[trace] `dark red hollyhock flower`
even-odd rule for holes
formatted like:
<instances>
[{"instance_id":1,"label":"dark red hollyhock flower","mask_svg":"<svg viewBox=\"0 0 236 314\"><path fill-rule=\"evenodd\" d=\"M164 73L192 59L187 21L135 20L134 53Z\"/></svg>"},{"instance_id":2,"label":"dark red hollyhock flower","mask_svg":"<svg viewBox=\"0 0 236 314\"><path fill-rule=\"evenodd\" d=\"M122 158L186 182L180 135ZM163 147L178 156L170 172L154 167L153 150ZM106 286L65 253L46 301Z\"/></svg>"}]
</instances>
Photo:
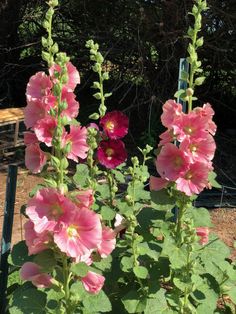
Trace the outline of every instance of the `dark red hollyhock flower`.
<instances>
[{"instance_id":1,"label":"dark red hollyhock flower","mask_svg":"<svg viewBox=\"0 0 236 314\"><path fill-rule=\"evenodd\" d=\"M126 115L119 111L111 111L113 112L108 112L105 116L101 118L99 123L100 125L103 129L106 135L111 139L116 139L123 138L128 132L129 119Z\"/></svg>"},{"instance_id":2,"label":"dark red hollyhock flower","mask_svg":"<svg viewBox=\"0 0 236 314\"><path fill-rule=\"evenodd\" d=\"M124 162L127 158L127 154L124 143L120 140L108 140L106 141L104 140L100 142L97 152L97 156L100 163L106 167L110 169L113 169Z\"/></svg>"}]
</instances>

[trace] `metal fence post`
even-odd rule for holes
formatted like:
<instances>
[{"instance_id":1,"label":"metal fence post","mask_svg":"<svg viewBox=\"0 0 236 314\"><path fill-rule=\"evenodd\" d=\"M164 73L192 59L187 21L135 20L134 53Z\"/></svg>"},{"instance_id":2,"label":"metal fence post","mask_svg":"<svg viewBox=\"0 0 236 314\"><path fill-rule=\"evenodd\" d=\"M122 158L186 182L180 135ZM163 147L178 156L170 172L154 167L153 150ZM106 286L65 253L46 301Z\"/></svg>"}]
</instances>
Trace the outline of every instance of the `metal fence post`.
<instances>
[{"instance_id":1,"label":"metal fence post","mask_svg":"<svg viewBox=\"0 0 236 314\"><path fill-rule=\"evenodd\" d=\"M14 212L15 196L16 192L17 174L17 165L9 165L8 170L7 182L6 189L6 196L4 210L4 215L2 235L1 245L0 266L0 313L5 313L6 303L6 295L8 275L8 256L10 252L11 246L12 228L13 224Z\"/></svg>"}]
</instances>

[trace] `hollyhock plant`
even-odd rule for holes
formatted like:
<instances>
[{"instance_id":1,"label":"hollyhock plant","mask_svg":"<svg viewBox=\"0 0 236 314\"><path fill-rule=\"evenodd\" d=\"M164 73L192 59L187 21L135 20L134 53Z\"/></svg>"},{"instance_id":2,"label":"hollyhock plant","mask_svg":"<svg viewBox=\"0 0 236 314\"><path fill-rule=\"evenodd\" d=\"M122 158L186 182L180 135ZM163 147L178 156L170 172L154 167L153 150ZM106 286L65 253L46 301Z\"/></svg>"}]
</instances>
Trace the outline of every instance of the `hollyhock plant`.
<instances>
[{"instance_id":1,"label":"hollyhock plant","mask_svg":"<svg viewBox=\"0 0 236 314\"><path fill-rule=\"evenodd\" d=\"M24 144L27 145L38 143L38 140L35 134L35 133L27 131L25 131L24 134Z\"/></svg>"},{"instance_id":2,"label":"hollyhock plant","mask_svg":"<svg viewBox=\"0 0 236 314\"><path fill-rule=\"evenodd\" d=\"M48 147L52 146L52 141L54 133L56 129L57 123L56 119L50 116L48 116L43 119L39 120L36 124L34 128L35 133L39 141L45 143Z\"/></svg>"},{"instance_id":3,"label":"hollyhock plant","mask_svg":"<svg viewBox=\"0 0 236 314\"><path fill-rule=\"evenodd\" d=\"M93 191L92 189L88 189L86 190L81 190L77 191L75 199L75 201L78 205L79 206L90 208L92 205L94 201L93 195Z\"/></svg>"},{"instance_id":4,"label":"hollyhock plant","mask_svg":"<svg viewBox=\"0 0 236 314\"><path fill-rule=\"evenodd\" d=\"M63 145L65 146L69 143L71 144L71 148L69 153L67 154L67 158L74 160L76 162L78 162L78 157L84 160L87 156L87 154L89 147L86 141L87 137L87 131L86 127L83 127L71 125L70 128L70 133L66 134L63 140Z\"/></svg>"},{"instance_id":5,"label":"hollyhock plant","mask_svg":"<svg viewBox=\"0 0 236 314\"><path fill-rule=\"evenodd\" d=\"M52 84L50 77L44 72L40 71L42 72L37 72L36 74L31 77L27 85L26 93L27 101L31 102L31 103L35 101L41 101L44 96L47 96L51 94Z\"/></svg>"},{"instance_id":6,"label":"hollyhock plant","mask_svg":"<svg viewBox=\"0 0 236 314\"><path fill-rule=\"evenodd\" d=\"M101 243L102 239L102 227L100 219L98 215L94 212L88 208L82 207L83 208L78 208L73 212L66 216L61 219L59 226L57 230L54 234L54 240L57 245L61 251L66 253L69 257L77 258L89 254L93 250Z\"/></svg>"},{"instance_id":7,"label":"hollyhock plant","mask_svg":"<svg viewBox=\"0 0 236 314\"><path fill-rule=\"evenodd\" d=\"M105 279L102 275L95 273L91 271L89 271L85 277L81 278L82 283L86 291L92 294L97 294L102 288L104 284Z\"/></svg>"},{"instance_id":8,"label":"hollyhock plant","mask_svg":"<svg viewBox=\"0 0 236 314\"><path fill-rule=\"evenodd\" d=\"M174 102L176 101L171 99L167 101L166 101L164 105L163 106L163 112L161 116L161 121L164 126L168 128L172 128L174 120L179 117L183 114L182 109L182 105L178 103Z\"/></svg>"},{"instance_id":9,"label":"hollyhock plant","mask_svg":"<svg viewBox=\"0 0 236 314\"><path fill-rule=\"evenodd\" d=\"M76 95L72 92L69 92L65 89L63 89L62 92L61 100L66 102L67 106L67 108L62 111L61 115L67 117L69 121L73 119L74 118L76 118L79 112L79 102L75 100Z\"/></svg>"},{"instance_id":10,"label":"hollyhock plant","mask_svg":"<svg viewBox=\"0 0 236 314\"><path fill-rule=\"evenodd\" d=\"M156 166L157 170L161 177L167 180L175 181L178 178L187 171L190 162L189 158L186 154L173 144L171 143L167 143L167 144L163 146L160 153L157 158L156 162Z\"/></svg>"},{"instance_id":11,"label":"hollyhock plant","mask_svg":"<svg viewBox=\"0 0 236 314\"><path fill-rule=\"evenodd\" d=\"M217 127L216 126L216 125L212 119L215 113L210 104L208 103L207 103L202 106L204 107L197 107L192 110L202 117L207 118L207 125L206 129L211 135L215 135Z\"/></svg>"},{"instance_id":12,"label":"hollyhock plant","mask_svg":"<svg viewBox=\"0 0 236 314\"><path fill-rule=\"evenodd\" d=\"M43 102L39 100L36 100L36 101L28 103L24 110L24 122L27 128L34 128L34 127L39 120L44 118L47 115L47 111L45 106Z\"/></svg>"},{"instance_id":13,"label":"hollyhock plant","mask_svg":"<svg viewBox=\"0 0 236 314\"><path fill-rule=\"evenodd\" d=\"M195 161L206 162L210 161L213 159L216 148L216 145L213 137L209 134L207 134L206 138L202 139L200 138L194 139L190 139L188 138L184 139L182 143L180 143L180 149L188 154L189 155L193 163Z\"/></svg>"},{"instance_id":14,"label":"hollyhock plant","mask_svg":"<svg viewBox=\"0 0 236 314\"><path fill-rule=\"evenodd\" d=\"M119 139L124 137L128 132L129 119L126 115L119 111L114 111L106 113L106 115L101 118L99 124L103 129L103 130L107 136L111 139Z\"/></svg>"},{"instance_id":15,"label":"hollyhock plant","mask_svg":"<svg viewBox=\"0 0 236 314\"><path fill-rule=\"evenodd\" d=\"M77 69L71 62L67 62L66 67L67 71L68 79L66 83L63 87L63 90L69 92L73 92L77 84L80 84L80 77L79 73ZM55 84L57 82L57 78L55 76L55 72L60 73L61 73L61 68L58 64L54 64L54 65L50 67L49 72L52 80Z\"/></svg>"},{"instance_id":16,"label":"hollyhock plant","mask_svg":"<svg viewBox=\"0 0 236 314\"><path fill-rule=\"evenodd\" d=\"M127 152L126 152L124 143L120 140L108 140L106 141L104 140L100 142L97 152L97 157L99 162L104 166L110 169L114 169L115 168L124 162L127 158Z\"/></svg>"},{"instance_id":17,"label":"hollyhock plant","mask_svg":"<svg viewBox=\"0 0 236 314\"><path fill-rule=\"evenodd\" d=\"M76 205L69 199L60 193L56 189L50 188L43 188L38 191L34 197L30 199L26 208L26 213L34 224L34 228L37 233L42 233L45 231L54 231L55 227L57 226L60 219L65 219L65 217L70 216L72 212L76 211Z\"/></svg>"},{"instance_id":18,"label":"hollyhock plant","mask_svg":"<svg viewBox=\"0 0 236 314\"><path fill-rule=\"evenodd\" d=\"M182 142L186 137L190 137L192 139L205 139L208 133L206 130L208 128L206 127L208 120L206 117L202 117L194 112L190 112L189 114L184 114L179 117L175 122L173 126L174 134L177 134L177 141Z\"/></svg>"},{"instance_id":19,"label":"hollyhock plant","mask_svg":"<svg viewBox=\"0 0 236 314\"><path fill-rule=\"evenodd\" d=\"M114 249L116 244L116 238L115 240L116 235L114 231L110 228L105 226L103 226L102 231L102 240L100 244L99 242L98 248L98 252L102 258L106 258Z\"/></svg>"},{"instance_id":20,"label":"hollyhock plant","mask_svg":"<svg viewBox=\"0 0 236 314\"><path fill-rule=\"evenodd\" d=\"M200 236L199 243L202 245L204 245L208 243L209 241L209 228L207 227L197 227L196 229L196 233L199 238Z\"/></svg>"},{"instance_id":21,"label":"hollyhock plant","mask_svg":"<svg viewBox=\"0 0 236 314\"><path fill-rule=\"evenodd\" d=\"M30 220L29 220L25 223L24 227L25 233L25 238L26 244L28 248L29 255L36 254L47 249L49 247L49 243L50 243L52 239L51 240L52 237L47 230L42 233L39 233L35 232L34 227L34 223Z\"/></svg>"},{"instance_id":22,"label":"hollyhock plant","mask_svg":"<svg viewBox=\"0 0 236 314\"><path fill-rule=\"evenodd\" d=\"M31 281L33 285L34 285L39 288L47 288L51 286L52 284L52 279L53 279L49 274L41 272L41 267L35 263L31 262L26 262L26 264L25 262L21 268L20 272L20 276L23 281L24 280Z\"/></svg>"},{"instance_id":23,"label":"hollyhock plant","mask_svg":"<svg viewBox=\"0 0 236 314\"><path fill-rule=\"evenodd\" d=\"M190 196L194 194L198 194L207 186L208 182L208 175L211 168L211 164L199 162L195 162L195 163L189 165L189 167L187 171L180 177L176 180L176 185L178 190L183 192L187 195Z\"/></svg>"},{"instance_id":24,"label":"hollyhock plant","mask_svg":"<svg viewBox=\"0 0 236 314\"><path fill-rule=\"evenodd\" d=\"M169 180L165 180L167 179L151 176L150 177L150 182L149 180L150 186L150 190L160 190L167 187L169 183Z\"/></svg>"},{"instance_id":25,"label":"hollyhock plant","mask_svg":"<svg viewBox=\"0 0 236 314\"><path fill-rule=\"evenodd\" d=\"M28 145L25 150L25 164L28 169L33 173L39 173L47 162L47 156L40 148L39 144L38 143L35 143Z\"/></svg>"}]
</instances>

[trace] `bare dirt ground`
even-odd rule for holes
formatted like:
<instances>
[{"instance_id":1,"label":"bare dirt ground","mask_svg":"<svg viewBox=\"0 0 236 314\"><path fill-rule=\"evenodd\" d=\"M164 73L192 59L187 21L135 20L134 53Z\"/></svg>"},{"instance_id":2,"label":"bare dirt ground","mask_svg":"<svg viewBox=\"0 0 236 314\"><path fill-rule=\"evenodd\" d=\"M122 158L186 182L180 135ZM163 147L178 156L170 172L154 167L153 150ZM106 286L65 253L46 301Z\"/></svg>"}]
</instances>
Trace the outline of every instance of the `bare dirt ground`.
<instances>
[{"instance_id":1,"label":"bare dirt ground","mask_svg":"<svg viewBox=\"0 0 236 314\"><path fill-rule=\"evenodd\" d=\"M20 209L22 205L26 204L29 197L29 192L39 183L43 180L39 177L34 175L28 174L28 171L21 167L18 168L17 186L15 206L14 217L12 240L13 244L23 239L24 237L23 225L25 221L25 219L21 213L20 215ZM236 242L236 208L218 208L210 210L214 226L211 231L217 234L231 249L232 251L231 259L236 259L236 250L234 247L234 242ZM2 234L3 217L5 196L6 188L6 184L7 172L5 168L0 171L0 234Z\"/></svg>"}]
</instances>

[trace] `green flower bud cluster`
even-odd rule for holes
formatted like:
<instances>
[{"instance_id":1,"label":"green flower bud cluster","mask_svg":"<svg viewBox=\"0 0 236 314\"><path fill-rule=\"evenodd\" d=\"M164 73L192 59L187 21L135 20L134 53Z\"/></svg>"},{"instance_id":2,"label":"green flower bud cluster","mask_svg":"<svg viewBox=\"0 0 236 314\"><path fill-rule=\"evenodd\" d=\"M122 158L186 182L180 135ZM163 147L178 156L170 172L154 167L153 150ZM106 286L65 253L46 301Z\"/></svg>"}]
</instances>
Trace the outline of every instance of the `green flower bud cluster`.
<instances>
[{"instance_id":1,"label":"green flower bud cluster","mask_svg":"<svg viewBox=\"0 0 236 314\"><path fill-rule=\"evenodd\" d=\"M109 74L107 71L103 71L103 66L104 58L100 52L99 51L99 45L92 40L88 40L86 43L86 47L90 49L90 60L95 62L93 66L92 65L92 70L96 73L98 73L99 79L99 81L97 81L93 82L92 88L99 91L93 94L93 97L98 100L100 100L99 113L99 114L95 113L90 116L91 119L99 119L99 118L104 116L106 112L107 109L105 105L105 100L106 98L111 96L113 94L111 93L104 93L103 87L103 83L104 81L109 79Z\"/></svg>"},{"instance_id":2,"label":"green flower bud cluster","mask_svg":"<svg viewBox=\"0 0 236 314\"><path fill-rule=\"evenodd\" d=\"M47 62L49 66L52 66L54 62L54 55L59 51L58 44L52 40L52 18L54 14L54 8L59 5L58 4L58 0L51 0L47 3L49 7L49 8L46 13L45 18L43 22L43 26L47 32L48 36L46 37L43 36L41 40L43 49L42 52L42 59Z\"/></svg>"}]
</instances>

